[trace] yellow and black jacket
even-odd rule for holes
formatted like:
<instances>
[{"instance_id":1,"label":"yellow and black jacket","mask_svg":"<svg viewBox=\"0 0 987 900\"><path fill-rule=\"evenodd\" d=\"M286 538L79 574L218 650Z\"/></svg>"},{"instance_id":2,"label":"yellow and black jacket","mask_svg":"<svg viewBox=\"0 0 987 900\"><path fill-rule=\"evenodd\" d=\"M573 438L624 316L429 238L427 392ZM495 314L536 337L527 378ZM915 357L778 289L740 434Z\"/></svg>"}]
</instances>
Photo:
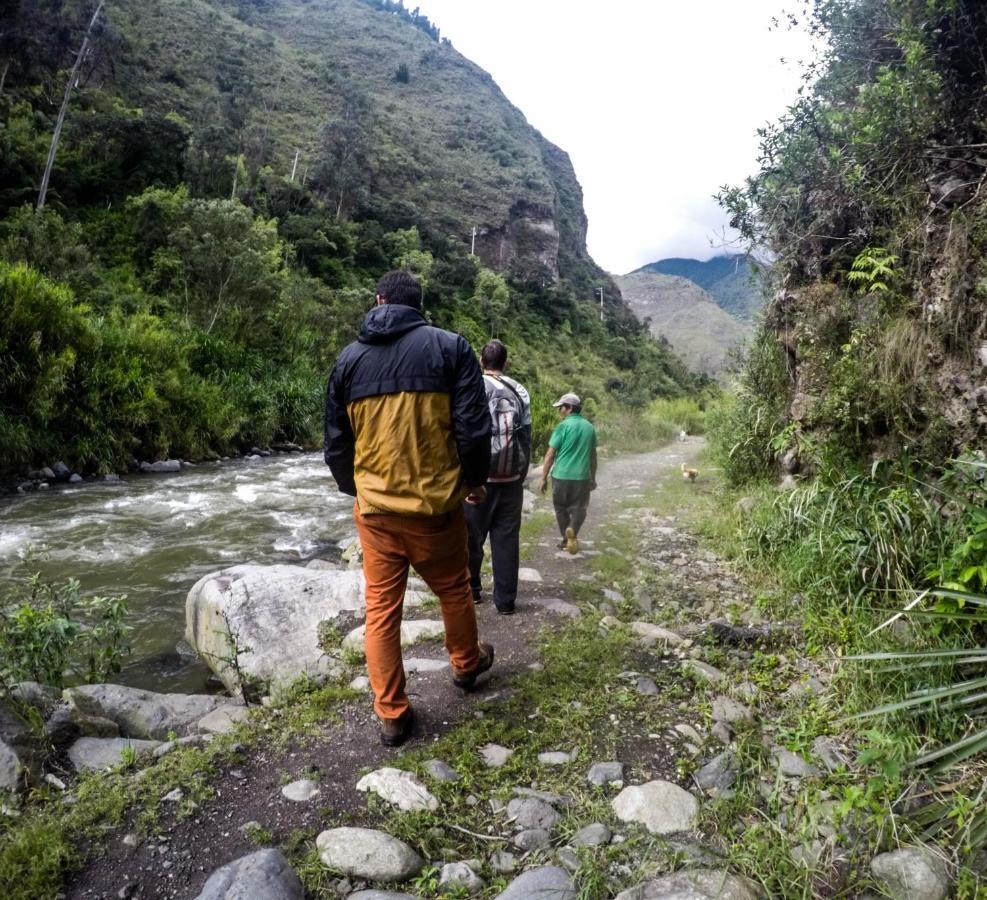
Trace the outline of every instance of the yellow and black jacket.
<instances>
[{"instance_id":1,"label":"yellow and black jacket","mask_svg":"<svg viewBox=\"0 0 987 900\"><path fill-rule=\"evenodd\" d=\"M463 337L428 325L420 311L408 306L386 305L374 307L365 318L357 341L343 350L328 381L325 412L325 458L342 492L357 497L361 514L441 515L460 507L467 488L485 484L490 462L490 420L481 370L469 344Z\"/></svg>"}]
</instances>

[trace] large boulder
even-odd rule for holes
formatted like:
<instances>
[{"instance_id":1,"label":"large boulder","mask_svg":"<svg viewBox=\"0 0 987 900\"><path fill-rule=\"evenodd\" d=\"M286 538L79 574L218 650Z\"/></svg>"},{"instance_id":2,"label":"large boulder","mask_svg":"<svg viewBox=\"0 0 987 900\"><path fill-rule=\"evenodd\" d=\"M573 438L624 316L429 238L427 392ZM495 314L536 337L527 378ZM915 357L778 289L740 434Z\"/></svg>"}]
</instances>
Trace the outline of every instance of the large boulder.
<instances>
[{"instance_id":1,"label":"large boulder","mask_svg":"<svg viewBox=\"0 0 987 900\"><path fill-rule=\"evenodd\" d=\"M77 772L100 771L120 765L131 755L138 758L152 754L155 749L162 744L158 741L147 741L118 738L81 737L68 749L68 758Z\"/></svg>"},{"instance_id":2,"label":"large boulder","mask_svg":"<svg viewBox=\"0 0 987 900\"><path fill-rule=\"evenodd\" d=\"M228 707L240 707L226 698L206 695L164 694L113 684L95 684L65 689L63 696L74 707L88 716L98 716L116 723L121 737L160 740L168 740L172 734L182 737L203 731L198 721L211 714Z\"/></svg>"},{"instance_id":3,"label":"large boulder","mask_svg":"<svg viewBox=\"0 0 987 900\"><path fill-rule=\"evenodd\" d=\"M300 566L280 565L268 566L240 565L203 577L190 590L186 603L186 639L232 694L241 694L246 681L274 690L283 689L300 678L322 679L336 672L339 664L325 653L319 643L320 622L342 619L362 619L365 615L364 580L361 572L312 570Z\"/></svg>"},{"instance_id":4,"label":"large boulder","mask_svg":"<svg viewBox=\"0 0 987 900\"><path fill-rule=\"evenodd\" d=\"M322 832L315 842L323 864L333 870L359 878L382 882L396 882L408 879L418 874L424 866L424 861L413 849L403 842L385 833L371 829L351 827L339 827Z\"/></svg>"},{"instance_id":5,"label":"large boulder","mask_svg":"<svg viewBox=\"0 0 987 900\"><path fill-rule=\"evenodd\" d=\"M214 872L208 880L196 900L283 900L303 900L304 892L301 882L280 850L272 849L263 849L227 864Z\"/></svg>"}]
</instances>

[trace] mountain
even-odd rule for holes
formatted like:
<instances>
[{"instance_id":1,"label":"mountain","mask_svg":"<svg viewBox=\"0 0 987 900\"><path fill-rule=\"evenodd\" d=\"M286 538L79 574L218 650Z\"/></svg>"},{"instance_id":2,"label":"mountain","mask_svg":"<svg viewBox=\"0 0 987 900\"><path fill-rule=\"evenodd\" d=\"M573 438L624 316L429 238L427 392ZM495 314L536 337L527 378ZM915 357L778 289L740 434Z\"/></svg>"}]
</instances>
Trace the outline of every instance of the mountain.
<instances>
[{"instance_id":1,"label":"mountain","mask_svg":"<svg viewBox=\"0 0 987 900\"><path fill-rule=\"evenodd\" d=\"M650 263L637 271L649 271L657 274L683 277L691 280L707 292L721 308L735 317L748 322L753 321L764 302L763 294L756 280L756 273L747 256L743 255L721 255L706 261L681 258L669 258Z\"/></svg>"},{"instance_id":2,"label":"mountain","mask_svg":"<svg viewBox=\"0 0 987 900\"><path fill-rule=\"evenodd\" d=\"M353 340L381 273L399 267L412 269L423 282L426 314L434 324L463 333L477 349L495 335L511 348L513 372L532 390L536 446L542 446L554 422L552 398L569 389L587 397L601 422L665 396L682 396L698 384L672 354L652 340L587 251L582 192L567 154L533 129L486 72L459 54L426 17L391 0L10 0L0 18L0 346L9 365L0 365L0 473L31 471L61 459L85 474L120 469L136 459L203 456L278 442L318 445L324 382L341 347ZM53 133L61 135L46 196L43 190ZM606 305L602 319L593 293L602 284Z\"/></svg>"},{"instance_id":3,"label":"mountain","mask_svg":"<svg viewBox=\"0 0 987 900\"><path fill-rule=\"evenodd\" d=\"M722 309L709 294L691 280L680 276L656 274L645 269L616 278L625 301L640 320L648 323L653 336L666 339L690 370L715 377L721 374L730 361L731 352L742 345L751 334L751 328Z\"/></svg>"}]
</instances>

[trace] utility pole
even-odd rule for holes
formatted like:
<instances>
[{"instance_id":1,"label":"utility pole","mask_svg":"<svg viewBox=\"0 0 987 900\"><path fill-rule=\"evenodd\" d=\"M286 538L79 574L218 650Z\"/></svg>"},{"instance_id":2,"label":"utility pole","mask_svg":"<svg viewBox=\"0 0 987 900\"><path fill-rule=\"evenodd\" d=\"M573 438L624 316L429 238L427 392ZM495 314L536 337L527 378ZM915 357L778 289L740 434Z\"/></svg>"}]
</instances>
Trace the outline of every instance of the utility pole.
<instances>
[{"instance_id":1,"label":"utility pole","mask_svg":"<svg viewBox=\"0 0 987 900\"><path fill-rule=\"evenodd\" d=\"M472 230L471 247L471 256L475 254L475 244L477 232L477 227L473 226Z\"/></svg>"},{"instance_id":2,"label":"utility pole","mask_svg":"<svg viewBox=\"0 0 987 900\"><path fill-rule=\"evenodd\" d=\"M599 291L600 303L600 318L601 324L604 320L604 289L602 286L595 290L594 291L594 295Z\"/></svg>"},{"instance_id":3,"label":"utility pole","mask_svg":"<svg viewBox=\"0 0 987 900\"><path fill-rule=\"evenodd\" d=\"M293 183L295 179L300 153L300 149L296 149L290 180Z\"/></svg>"}]
</instances>

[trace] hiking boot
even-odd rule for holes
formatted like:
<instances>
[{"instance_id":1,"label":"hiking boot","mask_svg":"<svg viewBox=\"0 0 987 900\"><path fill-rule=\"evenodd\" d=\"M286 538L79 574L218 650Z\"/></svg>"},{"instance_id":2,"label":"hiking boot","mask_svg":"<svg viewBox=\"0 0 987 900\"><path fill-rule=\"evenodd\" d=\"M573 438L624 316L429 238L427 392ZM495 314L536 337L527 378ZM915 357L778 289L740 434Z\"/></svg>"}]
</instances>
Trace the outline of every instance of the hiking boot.
<instances>
[{"instance_id":1,"label":"hiking boot","mask_svg":"<svg viewBox=\"0 0 987 900\"><path fill-rule=\"evenodd\" d=\"M564 537L562 537L558 545L558 550L565 550L567 543L567 539Z\"/></svg>"},{"instance_id":2,"label":"hiking boot","mask_svg":"<svg viewBox=\"0 0 987 900\"><path fill-rule=\"evenodd\" d=\"M494 647L488 643L480 642L479 647L479 662L472 671L453 676L453 681L456 686L466 691L472 691L475 687L477 677L491 668L494 661Z\"/></svg>"},{"instance_id":3,"label":"hiking boot","mask_svg":"<svg viewBox=\"0 0 987 900\"><path fill-rule=\"evenodd\" d=\"M579 544L574 530L571 527L566 529L566 538L564 544L564 549L571 554L575 554L579 552Z\"/></svg>"},{"instance_id":4,"label":"hiking boot","mask_svg":"<svg viewBox=\"0 0 987 900\"><path fill-rule=\"evenodd\" d=\"M509 606L497 606L496 610L498 614L507 616L514 615L515 611L514 605Z\"/></svg>"},{"instance_id":5,"label":"hiking boot","mask_svg":"<svg viewBox=\"0 0 987 900\"><path fill-rule=\"evenodd\" d=\"M414 718L413 710L409 707L402 715L395 719L380 719L380 736L381 742L384 746L393 747L401 746L411 735Z\"/></svg>"},{"instance_id":6,"label":"hiking boot","mask_svg":"<svg viewBox=\"0 0 987 900\"><path fill-rule=\"evenodd\" d=\"M472 589L472 596L474 604L478 604L482 602L482 594L480 589Z\"/></svg>"}]
</instances>

